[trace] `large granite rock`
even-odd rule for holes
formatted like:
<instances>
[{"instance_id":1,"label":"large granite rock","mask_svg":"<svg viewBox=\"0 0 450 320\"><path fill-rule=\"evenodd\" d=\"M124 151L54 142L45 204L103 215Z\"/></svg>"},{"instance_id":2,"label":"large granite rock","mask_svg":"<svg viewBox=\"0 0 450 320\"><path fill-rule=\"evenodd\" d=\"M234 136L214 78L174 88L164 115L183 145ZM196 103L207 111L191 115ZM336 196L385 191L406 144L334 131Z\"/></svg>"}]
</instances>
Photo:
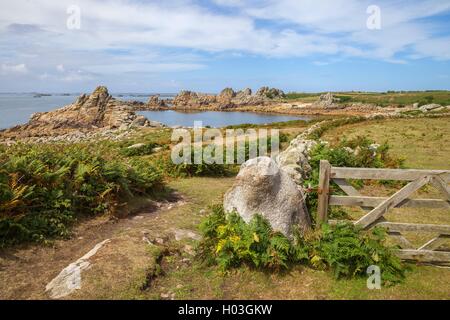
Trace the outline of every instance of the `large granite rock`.
<instances>
[{"instance_id":1,"label":"large granite rock","mask_svg":"<svg viewBox=\"0 0 450 320\"><path fill-rule=\"evenodd\" d=\"M280 99L285 98L285 94L282 90L274 88L264 87L262 87L257 91L256 96L262 97L270 99Z\"/></svg>"},{"instance_id":2,"label":"large granite rock","mask_svg":"<svg viewBox=\"0 0 450 320\"><path fill-rule=\"evenodd\" d=\"M334 96L331 92L324 94L319 97L318 101L314 103L315 108L316 107L330 109L334 109L339 108L341 107L337 104L340 102L340 99L335 97Z\"/></svg>"},{"instance_id":3,"label":"large granite rock","mask_svg":"<svg viewBox=\"0 0 450 320\"><path fill-rule=\"evenodd\" d=\"M150 97L146 104L148 108L152 108L156 109L160 108L164 108L167 106L165 101L162 98L161 100L159 95L154 95Z\"/></svg>"},{"instance_id":4,"label":"large granite rock","mask_svg":"<svg viewBox=\"0 0 450 320\"><path fill-rule=\"evenodd\" d=\"M235 98L236 94L232 88L225 88L225 89L221 91L221 93L217 96L216 100L218 104L218 108L221 109L225 109L230 108L234 106L233 99Z\"/></svg>"},{"instance_id":5,"label":"large granite rock","mask_svg":"<svg viewBox=\"0 0 450 320\"><path fill-rule=\"evenodd\" d=\"M190 91L181 91L174 99L172 103L174 107L186 108L193 107L199 107L206 106L211 104L216 103L216 96L214 95L203 94Z\"/></svg>"},{"instance_id":6,"label":"large granite rock","mask_svg":"<svg viewBox=\"0 0 450 320\"><path fill-rule=\"evenodd\" d=\"M301 189L284 170L279 168L275 161L267 157L259 157L248 161L242 165L239 173L233 186L226 194L224 200L224 209L228 212L236 210L245 221L248 223L255 214L260 214L266 218L270 223L274 230L281 232L291 238L294 226L299 226L301 230L305 231L309 229L311 225L310 218L304 201L305 197Z\"/></svg>"},{"instance_id":7,"label":"large granite rock","mask_svg":"<svg viewBox=\"0 0 450 320\"><path fill-rule=\"evenodd\" d=\"M424 112L433 111L439 109L443 109L441 105L437 104L427 104L429 105L424 105L419 108L419 110L423 111Z\"/></svg>"}]
</instances>

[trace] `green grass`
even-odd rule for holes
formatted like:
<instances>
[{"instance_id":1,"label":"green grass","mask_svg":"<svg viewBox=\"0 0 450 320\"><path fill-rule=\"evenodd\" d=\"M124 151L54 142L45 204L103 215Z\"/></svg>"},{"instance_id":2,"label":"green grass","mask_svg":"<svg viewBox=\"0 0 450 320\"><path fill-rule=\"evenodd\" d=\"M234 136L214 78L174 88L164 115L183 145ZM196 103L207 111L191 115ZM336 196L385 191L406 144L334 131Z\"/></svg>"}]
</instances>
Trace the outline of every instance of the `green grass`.
<instances>
[{"instance_id":1,"label":"green grass","mask_svg":"<svg viewBox=\"0 0 450 320\"><path fill-rule=\"evenodd\" d=\"M450 91L410 91L394 92L390 91L388 92L379 93L361 92L337 92L333 93L336 97L341 98L341 102L346 103L361 103L376 104L380 106L402 106L411 105L415 103L422 105L433 103L440 104L444 106L450 105ZM296 100L304 102L312 102L317 100L322 93L290 93L286 95L288 100Z\"/></svg>"},{"instance_id":2,"label":"green grass","mask_svg":"<svg viewBox=\"0 0 450 320\"><path fill-rule=\"evenodd\" d=\"M338 128L332 129L324 134L323 139L335 143L341 140L345 137L349 139L359 136L365 136L380 143L387 142L391 147L391 151L394 156L405 159L405 166L409 168L422 169L450 169L450 131L449 118L422 118L418 119L399 119L365 122L343 126Z\"/></svg>"}]
</instances>

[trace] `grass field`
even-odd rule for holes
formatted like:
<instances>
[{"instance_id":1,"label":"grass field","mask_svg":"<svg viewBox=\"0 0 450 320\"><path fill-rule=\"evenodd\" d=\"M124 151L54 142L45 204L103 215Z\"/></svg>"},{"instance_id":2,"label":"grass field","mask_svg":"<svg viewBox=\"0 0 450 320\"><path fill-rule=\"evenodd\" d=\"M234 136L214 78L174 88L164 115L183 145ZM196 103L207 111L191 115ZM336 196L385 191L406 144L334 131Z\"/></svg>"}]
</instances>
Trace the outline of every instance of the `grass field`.
<instances>
[{"instance_id":1,"label":"grass field","mask_svg":"<svg viewBox=\"0 0 450 320\"><path fill-rule=\"evenodd\" d=\"M323 139L335 143L344 138L352 138L365 135L371 138L379 143L388 142L391 147L392 154L398 157L404 158L406 167L417 169L450 169L450 117L443 118L401 119L377 121L343 126L329 131L324 135Z\"/></svg>"},{"instance_id":2,"label":"grass field","mask_svg":"<svg viewBox=\"0 0 450 320\"><path fill-rule=\"evenodd\" d=\"M389 106L387 105L402 106L411 105L415 103L419 103L419 105L434 103L440 104L444 106L450 105L450 91L426 91L416 92L413 91L409 92L389 92L381 93L359 92L337 92L333 93L335 97L340 98L342 103L355 103L359 102L363 103L374 104L381 106ZM287 99L305 102L312 102L316 101L322 93L287 93Z\"/></svg>"}]
</instances>

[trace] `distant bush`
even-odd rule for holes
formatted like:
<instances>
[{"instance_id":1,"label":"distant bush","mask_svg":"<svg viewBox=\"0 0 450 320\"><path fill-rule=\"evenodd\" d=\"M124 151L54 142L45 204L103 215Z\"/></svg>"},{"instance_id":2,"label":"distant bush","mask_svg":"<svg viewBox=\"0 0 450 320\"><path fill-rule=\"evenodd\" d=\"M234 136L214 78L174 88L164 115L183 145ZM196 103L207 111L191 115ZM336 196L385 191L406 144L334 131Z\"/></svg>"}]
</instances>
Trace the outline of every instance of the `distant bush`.
<instances>
[{"instance_id":1,"label":"distant bush","mask_svg":"<svg viewBox=\"0 0 450 320\"><path fill-rule=\"evenodd\" d=\"M227 147L223 146L223 164L217 163L209 163L205 162L203 157L201 163L195 163L195 148L193 145L190 149L190 163L183 163L177 164L173 163L170 153L166 153L158 157L155 162L160 169L171 177L183 177L206 176L214 177L215 176L226 176L230 174L235 173L238 166L238 160L244 161L244 162L250 159L250 144L248 140L246 140L244 146L243 159L238 158L238 149L235 142L233 158L235 164L227 164L226 153L227 155ZM272 144L271 136L264 141L256 140L256 151L259 156L260 150L260 142L267 147L267 152L270 152ZM289 136L285 134L280 134L279 141L281 143L289 141ZM198 153L204 155L208 145L204 145L200 151ZM212 156L214 157L214 152Z\"/></svg>"},{"instance_id":2,"label":"distant bush","mask_svg":"<svg viewBox=\"0 0 450 320\"><path fill-rule=\"evenodd\" d=\"M286 94L286 99L292 100L297 99L312 97L318 97L320 96L316 93L302 93L294 92L290 92Z\"/></svg>"},{"instance_id":3,"label":"distant bush","mask_svg":"<svg viewBox=\"0 0 450 320\"><path fill-rule=\"evenodd\" d=\"M405 270L401 262L394 254L395 248L387 246L385 242L386 235L383 229L376 228L372 231L368 232L360 230L351 224L339 224L335 226L324 225L320 231L303 236L297 231L292 242L282 234L273 231L268 221L260 215L255 215L247 225L237 213L225 213L222 207L215 206L211 215L204 219L200 226L203 237L197 249L197 257L208 264L217 265L224 271L239 267L244 264L254 268L278 271L288 268L296 264L303 264L319 269L328 269L333 271L336 278L345 278L364 275L369 265L378 265L382 271L382 279L386 285L394 284L402 280L405 275Z\"/></svg>"},{"instance_id":4,"label":"distant bush","mask_svg":"<svg viewBox=\"0 0 450 320\"><path fill-rule=\"evenodd\" d=\"M350 96L349 96L338 95L334 97L339 99L339 102L343 103L347 103L353 101L353 98Z\"/></svg>"},{"instance_id":5,"label":"distant bush","mask_svg":"<svg viewBox=\"0 0 450 320\"><path fill-rule=\"evenodd\" d=\"M191 155L191 163L183 163L177 164L173 163L170 153L165 153L159 156L156 159L154 163L167 175L173 177L194 177L198 176L221 177L226 176L230 174L231 170L230 166L223 164L217 164L215 163L209 164L202 161L200 164L194 164L194 151L192 148Z\"/></svg>"},{"instance_id":6,"label":"distant bush","mask_svg":"<svg viewBox=\"0 0 450 320\"><path fill-rule=\"evenodd\" d=\"M69 233L69 225L82 215L94 215L109 212L114 213L116 207L132 196L149 194L162 187L162 177L160 172L152 166L137 160L126 162L122 159L113 158L108 160L98 151L77 146L41 146L18 145L0 151L0 246L30 241L44 241L48 238L57 237L66 237Z\"/></svg>"}]
</instances>

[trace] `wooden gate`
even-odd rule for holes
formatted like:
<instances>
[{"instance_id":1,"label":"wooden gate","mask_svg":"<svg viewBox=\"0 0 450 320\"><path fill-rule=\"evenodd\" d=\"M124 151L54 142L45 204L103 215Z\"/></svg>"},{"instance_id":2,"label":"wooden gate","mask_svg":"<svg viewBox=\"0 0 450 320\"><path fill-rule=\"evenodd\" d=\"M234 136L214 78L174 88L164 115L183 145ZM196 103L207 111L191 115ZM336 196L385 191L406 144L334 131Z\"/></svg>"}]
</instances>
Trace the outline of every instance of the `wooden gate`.
<instances>
[{"instance_id":1,"label":"wooden gate","mask_svg":"<svg viewBox=\"0 0 450 320\"><path fill-rule=\"evenodd\" d=\"M383 217L390 209L404 207L441 208L446 209L450 212L450 170L413 170L354 168L332 167L328 161L322 160L320 166L318 209L318 224L328 221L328 210L330 205L343 206L359 206L365 211L365 215L353 223L365 229L370 229L376 226L381 226L387 229L389 235L394 237L398 240L401 247L398 254L402 259L426 262L450 262L450 251L438 250L442 245L450 239L450 225L399 223L389 222ZM363 196L345 179L388 180L408 181L409 183L390 197L373 197ZM417 249L401 234L409 231L434 233L438 234ZM412 194L429 183L444 195L445 200L437 199L413 199L409 198ZM334 181L348 196L331 195L330 188L330 180ZM331 224L337 221L329 221Z\"/></svg>"}]
</instances>

